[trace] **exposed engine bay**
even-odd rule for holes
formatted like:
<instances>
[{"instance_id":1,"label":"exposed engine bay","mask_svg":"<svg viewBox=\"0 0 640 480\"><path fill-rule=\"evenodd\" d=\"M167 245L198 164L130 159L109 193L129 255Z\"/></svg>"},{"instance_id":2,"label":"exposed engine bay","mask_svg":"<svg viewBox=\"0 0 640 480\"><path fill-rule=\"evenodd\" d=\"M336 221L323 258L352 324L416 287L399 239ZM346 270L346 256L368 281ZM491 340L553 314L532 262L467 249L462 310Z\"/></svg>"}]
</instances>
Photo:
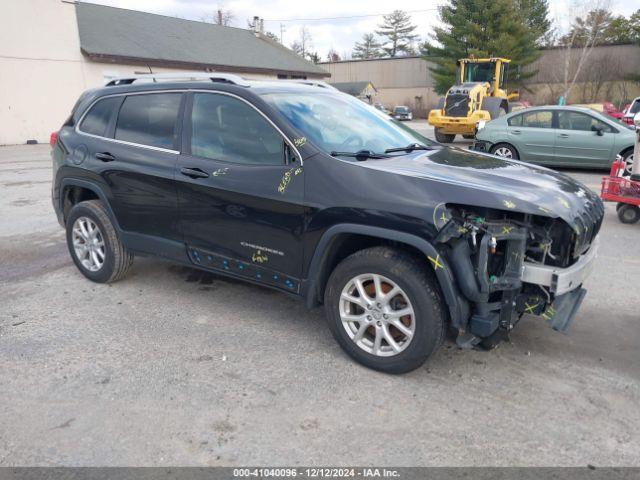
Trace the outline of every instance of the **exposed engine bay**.
<instances>
[{"instance_id":1,"label":"exposed engine bay","mask_svg":"<svg viewBox=\"0 0 640 480\"><path fill-rule=\"evenodd\" d=\"M542 316L554 329L563 331L568 328L586 292L580 284L589 272L595 253L598 233L604 212L592 211L572 227L560 218L448 204L441 218L443 225L436 238L438 248L451 266L462 295L469 303L470 309L467 325L453 325L464 332L462 342L476 343L489 337L502 337L511 330L525 313Z\"/></svg>"}]
</instances>

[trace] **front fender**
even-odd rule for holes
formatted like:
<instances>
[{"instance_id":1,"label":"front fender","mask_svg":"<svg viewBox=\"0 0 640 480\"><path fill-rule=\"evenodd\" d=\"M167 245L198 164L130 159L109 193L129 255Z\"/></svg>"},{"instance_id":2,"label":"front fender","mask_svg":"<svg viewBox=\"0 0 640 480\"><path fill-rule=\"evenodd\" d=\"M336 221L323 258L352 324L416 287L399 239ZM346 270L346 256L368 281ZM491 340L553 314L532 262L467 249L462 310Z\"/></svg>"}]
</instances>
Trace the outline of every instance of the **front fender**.
<instances>
[{"instance_id":1,"label":"front fender","mask_svg":"<svg viewBox=\"0 0 640 480\"><path fill-rule=\"evenodd\" d=\"M305 294L307 306L311 308L318 303L319 294L318 289L319 283L328 252L333 240L340 234L355 234L378 238L382 240L389 240L412 246L422 252L425 256L425 261L432 265L435 274L448 307L452 325L462 329L469 319L469 304L461 295L456 285L452 271L444 257L429 241L415 235L399 231L377 227L358 224L340 224L331 227L325 231L318 243L310 263L309 272Z\"/></svg>"}]
</instances>

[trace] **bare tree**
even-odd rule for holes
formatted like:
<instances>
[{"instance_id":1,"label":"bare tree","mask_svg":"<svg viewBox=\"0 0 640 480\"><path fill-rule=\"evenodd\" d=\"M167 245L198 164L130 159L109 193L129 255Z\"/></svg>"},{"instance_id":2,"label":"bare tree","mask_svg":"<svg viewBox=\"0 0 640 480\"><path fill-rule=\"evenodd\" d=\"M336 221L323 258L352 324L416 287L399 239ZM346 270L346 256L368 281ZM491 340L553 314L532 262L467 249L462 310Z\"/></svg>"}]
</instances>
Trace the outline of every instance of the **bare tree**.
<instances>
[{"instance_id":1,"label":"bare tree","mask_svg":"<svg viewBox=\"0 0 640 480\"><path fill-rule=\"evenodd\" d=\"M300 35L298 39L291 44L291 49L296 53L304 58L308 58L311 54L311 50L313 47L311 34L306 26L303 26L300 31Z\"/></svg>"},{"instance_id":2,"label":"bare tree","mask_svg":"<svg viewBox=\"0 0 640 480\"><path fill-rule=\"evenodd\" d=\"M216 11L212 14L206 15L201 17L201 21L218 25L225 26L231 26L235 19L235 15L229 10L224 10L223 6L219 6Z\"/></svg>"},{"instance_id":3,"label":"bare tree","mask_svg":"<svg viewBox=\"0 0 640 480\"><path fill-rule=\"evenodd\" d=\"M562 81L564 98L567 99L575 85L594 47L598 42L608 24L608 18L604 15L589 15L590 12L607 12L608 0L594 0L578 3L578 0L574 0L575 7L574 11L579 11L581 6L584 14L575 18L571 26L569 33L560 39L560 45L563 50Z\"/></svg>"}]
</instances>

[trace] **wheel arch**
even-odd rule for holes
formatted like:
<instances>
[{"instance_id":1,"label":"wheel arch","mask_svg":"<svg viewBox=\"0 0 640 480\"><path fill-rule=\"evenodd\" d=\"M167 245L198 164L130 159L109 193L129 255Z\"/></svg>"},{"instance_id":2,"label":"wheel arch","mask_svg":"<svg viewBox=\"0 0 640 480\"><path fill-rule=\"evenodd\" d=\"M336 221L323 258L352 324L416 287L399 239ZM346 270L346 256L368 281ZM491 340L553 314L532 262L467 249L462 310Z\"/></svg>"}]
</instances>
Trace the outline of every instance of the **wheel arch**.
<instances>
[{"instance_id":1,"label":"wheel arch","mask_svg":"<svg viewBox=\"0 0 640 480\"><path fill-rule=\"evenodd\" d=\"M422 257L434 273L448 308L451 324L460 327L467 323L469 316L469 304L461 295L454 280L452 271L447 262L440 253L429 241L412 234L378 227L356 224L341 224L330 227L321 237L316 247L310 263L306 280L305 297L308 308L321 304L328 278L335 267L340 261L356 251L376 245L390 245L413 252ZM433 265L436 260L439 266L434 269Z\"/></svg>"},{"instance_id":2,"label":"wheel arch","mask_svg":"<svg viewBox=\"0 0 640 480\"><path fill-rule=\"evenodd\" d=\"M105 207L111 221L118 232L122 231L121 230L110 204L105 193L100 186L90 181L74 178L64 178L60 184L59 208L63 215L63 220L65 223L69 212L72 206L81 201L96 199L101 201Z\"/></svg>"},{"instance_id":3,"label":"wheel arch","mask_svg":"<svg viewBox=\"0 0 640 480\"><path fill-rule=\"evenodd\" d=\"M634 146L629 146L627 147L622 149L619 154L624 158L628 153L633 153L634 149Z\"/></svg>"}]
</instances>

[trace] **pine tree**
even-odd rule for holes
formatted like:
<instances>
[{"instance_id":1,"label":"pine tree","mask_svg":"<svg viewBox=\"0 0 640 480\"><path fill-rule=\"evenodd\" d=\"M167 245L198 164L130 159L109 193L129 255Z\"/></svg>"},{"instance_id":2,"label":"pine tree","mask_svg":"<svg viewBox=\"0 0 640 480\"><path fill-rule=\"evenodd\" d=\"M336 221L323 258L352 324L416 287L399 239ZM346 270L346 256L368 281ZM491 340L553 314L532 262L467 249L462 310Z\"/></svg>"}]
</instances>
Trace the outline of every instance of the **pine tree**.
<instances>
[{"instance_id":1,"label":"pine tree","mask_svg":"<svg viewBox=\"0 0 640 480\"><path fill-rule=\"evenodd\" d=\"M378 58L382 56L381 48L381 44L375 38L374 34L368 33L363 35L362 42L356 42L353 52L352 57L358 59L365 59Z\"/></svg>"},{"instance_id":2,"label":"pine tree","mask_svg":"<svg viewBox=\"0 0 640 480\"><path fill-rule=\"evenodd\" d=\"M417 27L411 23L411 17L405 12L401 10L396 10L391 13L383 16L383 22L375 33L387 39L382 48L390 57L395 57L400 53L407 55L415 53L412 44L418 37L414 32Z\"/></svg>"},{"instance_id":3,"label":"pine tree","mask_svg":"<svg viewBox=\"0 0 640 480\"><path fill-rule=\"evenodd\" d=\"M439 7L440 19L445 26L435 28L433 38L437 43L425 42L422 48L423 54L436 66L431 69L435 82L435 90L442 95L454 84L458 59L473 55L478 58L485 57L503 57L511 59L510 78L514 79L515 66L525 67L540 57L535 45L536 35L522 19L514 0L450 0L450 4ZM530 72L520 78L532 76L536 72Z\"/></svg>"},{"instance_id":4,"label":"pine tree","mask_svg":"<svg viewBox=\"0 0 640 480\"><path fill-rule=\"evenodd\" d=\"M515 5L517 10L534 37L537 45L544 42L548 35L551 29L551 22L548 17L549 13L548 0L515 0Z\"/></svg>"}]
</instances>

